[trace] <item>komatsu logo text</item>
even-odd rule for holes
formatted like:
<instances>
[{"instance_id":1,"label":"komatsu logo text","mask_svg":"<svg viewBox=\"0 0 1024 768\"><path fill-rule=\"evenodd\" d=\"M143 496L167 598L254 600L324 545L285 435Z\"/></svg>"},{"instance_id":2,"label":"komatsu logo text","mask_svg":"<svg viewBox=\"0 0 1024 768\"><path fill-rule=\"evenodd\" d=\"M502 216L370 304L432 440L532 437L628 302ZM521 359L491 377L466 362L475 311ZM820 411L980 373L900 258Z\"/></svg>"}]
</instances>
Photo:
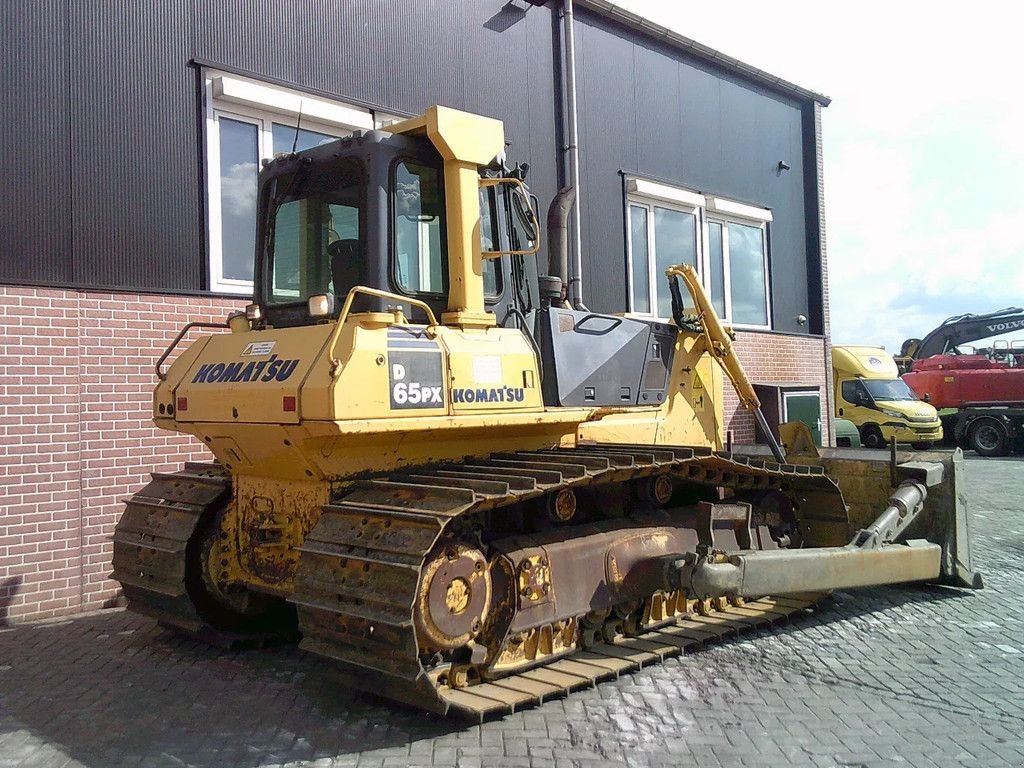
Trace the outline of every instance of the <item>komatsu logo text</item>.
<instances>
[{"instance_id":1,"label":"komatsu logo text","mask_svg":"<svg viewBox=\"0 0 1024 768\"><path fill-rule=\"evenodd\" d=\"M202 365L192 379L192 383L222 383L286 381L293 373L299 362L297 359L280 359L275 353L268 360L247 362L213 363Z\"/></svg>"},{"instance_id":2,"label":"komatsu logo text","mask_svg":"<svg viewBox=\"0 0 1024 768\"><path fill-rule=\"evenodd\" d=\"M452 393L454 403L466 403L483 402L487 403L498 402L523 402L525 398L525 390L521 387L505 387L492 388L466 388L454 389Z\"/></svg>"}]
</instances>

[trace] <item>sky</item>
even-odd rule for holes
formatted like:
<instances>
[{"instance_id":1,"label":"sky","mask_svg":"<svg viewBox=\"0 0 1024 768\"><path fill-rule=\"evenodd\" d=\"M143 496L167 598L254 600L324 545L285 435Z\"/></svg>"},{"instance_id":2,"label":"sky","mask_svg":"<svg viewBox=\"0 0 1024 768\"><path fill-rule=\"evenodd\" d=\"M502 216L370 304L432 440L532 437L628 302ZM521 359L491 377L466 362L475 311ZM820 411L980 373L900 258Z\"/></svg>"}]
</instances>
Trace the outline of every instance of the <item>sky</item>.
<instances>
[{"instance_id":1,"label":"sky","mask_svg":"<svg viewBox=\"0 0 1024 768\"><path fill-rule=\"evenodd\" d=\"M878 2L838 3L786 0L703 4L673 0L614 0L619 5L729 55L833 99L823 113L825 204L833 343L880 344L897 353L904 338L923 336L947 317L968 312L981 313L1024 304L1024 106L1019 25L1009 5L981 0L969 5L940 2Z\"/></svg>"}]
</instances>

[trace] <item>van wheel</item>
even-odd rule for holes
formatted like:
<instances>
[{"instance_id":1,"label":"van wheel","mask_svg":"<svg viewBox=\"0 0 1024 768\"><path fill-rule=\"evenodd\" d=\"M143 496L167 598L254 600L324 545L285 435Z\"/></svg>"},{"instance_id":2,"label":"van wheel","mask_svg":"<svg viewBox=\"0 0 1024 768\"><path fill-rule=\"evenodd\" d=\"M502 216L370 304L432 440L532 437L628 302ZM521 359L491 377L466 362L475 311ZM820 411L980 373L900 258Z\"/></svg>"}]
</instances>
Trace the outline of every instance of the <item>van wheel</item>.
<instances>
[{"instance_id":1,"label":"van wheel","mask_svg":"<svg viewBox=\"0 0 1024 768\"><path fill-rule=\"evenodd\" d=\"M885 447L885 441L880 429L877 425L871 424L867 424L860 428L861 441L864 447L872 449L880 449Z\"/></svg>"},{"instance_id":2,"label":"van wheel","mask_svg":"<svg viewBox=\"0 0 1024 768\"><path fill-rule=\"evenodd\" d=\"M973 421L968 430L968 445L980 455L988 457L1005 455L1008 437L1005 426L1000 420L989 417L982 417Z\"/></svg>"},{"instance_id":3,"label":"van wheel","mask_svg":"<svg viewBox=\"0 0 1024 768\"><path fill-rule=\"evenodd\" d=\"M934 443L930 441L923 441L919 442L912 442L911 445L913 449L920 451L924 451L928 450L932 448Z\"/></svg>"}]
</instances>

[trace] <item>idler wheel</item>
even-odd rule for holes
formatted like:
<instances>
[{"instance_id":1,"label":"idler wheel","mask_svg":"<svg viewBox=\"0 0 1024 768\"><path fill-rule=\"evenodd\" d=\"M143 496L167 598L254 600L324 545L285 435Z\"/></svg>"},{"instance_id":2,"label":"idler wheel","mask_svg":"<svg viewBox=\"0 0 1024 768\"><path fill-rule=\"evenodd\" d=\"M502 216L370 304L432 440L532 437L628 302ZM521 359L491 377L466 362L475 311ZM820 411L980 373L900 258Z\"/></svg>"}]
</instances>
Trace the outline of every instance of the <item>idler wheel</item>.
<instances>
[{"instance_id":1,"label":"idler wheel","mask_svg":"<svg viewBox=\"0 0 1024 768\"><path fill-rule=\"evenodd\" d=\"M566 523L572 520L576 515L578 506L576 496L572 489L568 488L564 488L546 499L547 514L552 523Z\"/></svg>"},{"instance_id":2,"label":"idler wheel","mask_svg":"<svg viewBox=\"0 0 1024 768\"><path fill-rule=\"evenodd\" d=\"M673 495L674 487L671 479L666 473L638 479L636 483L637 493L640 499L655 506L660 507L668 503Z\"/></svg>"},{"instance_id":3,"label":"idler wheel","mask_svg":"<svg viewBox=\"0 0 1024 768\"><path fill-rule=\"evenodd\" d=\"M491 603L492 587L490 575L484 555L477 549L462 543L448 543L430 556L421 576L414 613L414 620L419 644L423 650L438 651L453 650L466 644L478 634L484 623Z\"/></svg>"}]
</instances>

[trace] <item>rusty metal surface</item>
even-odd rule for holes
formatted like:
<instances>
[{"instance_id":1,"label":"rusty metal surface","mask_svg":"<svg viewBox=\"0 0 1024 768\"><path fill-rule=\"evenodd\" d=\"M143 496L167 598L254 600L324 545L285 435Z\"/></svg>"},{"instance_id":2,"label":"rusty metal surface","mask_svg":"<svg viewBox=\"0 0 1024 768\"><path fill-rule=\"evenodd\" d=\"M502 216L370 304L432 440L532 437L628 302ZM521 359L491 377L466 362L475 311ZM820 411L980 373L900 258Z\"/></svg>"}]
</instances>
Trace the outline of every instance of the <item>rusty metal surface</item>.
<instances>
[{"instance_id":1,"label":"rusty metal surface","mask_svg":"<svg viewBox=\"0 0 1024 768\"><path fill-rule=\"evenodd\" d=\"M184 470L173 474L153 473L153 480L126 502L126 509L115 529L113 540L113 578L121 583L130 608L137 612L152 616L162 623L188 632L209 636L211 630L198 612L189 595L186 584L186 554L189 541L204 514L225 504L230 495L230 476L218 465L188 464Z\"/></svg>"},{"instance_id":2,"label":"rusty metal surface","mask_svg":"<svg viewBox=\"0 0 1024 768\"><path fill-rule=\"evenodd\" d=\"M462 521L484 512L501 515L528 501L568 489L579 492L668 474L685 484L745 491L784 491L799 505L821 501L820 515L844 526L842 494L819 467L795 467L703 449L597 445L472 459L472 463L434 466L360 482L354 489L326 507L302 547L292 601L297 607L304 649L344 662L345 676L385 696L437 712L452 710L476 717L529 705L744 629L773 622L800 608L771 601L705 608L713 617L700 617L683 599L659 602L656 630L625 626L627 617L608 610L617 601L645 598L658 590L658 575L641 573L651 554L693 548L697 534L685 535L674 525L619 520L573 525L571 537L556 531L524 538L518 550L511 541L491 543L504 565L492 567L494 607L518 623L487 628L491 634L468 643L474 657L470 666L427 663L430 648L446 645L431 637L439 622L424 620L425 612L475 605L463 567L452 568L449 580L422 577L448 540L455 541ZM593 595L593 578L613 586L590 633L575 622L594 606L576 599ZM601 557L579 570L567 564L597 552ZM573 536L589 531L598 543L578 541ZM479 675L486 657L492 671L484 682ZM635 637L620 637L628 628ZM457 620L450 627L465 629Z\"/></svg>"}]
</instances>

